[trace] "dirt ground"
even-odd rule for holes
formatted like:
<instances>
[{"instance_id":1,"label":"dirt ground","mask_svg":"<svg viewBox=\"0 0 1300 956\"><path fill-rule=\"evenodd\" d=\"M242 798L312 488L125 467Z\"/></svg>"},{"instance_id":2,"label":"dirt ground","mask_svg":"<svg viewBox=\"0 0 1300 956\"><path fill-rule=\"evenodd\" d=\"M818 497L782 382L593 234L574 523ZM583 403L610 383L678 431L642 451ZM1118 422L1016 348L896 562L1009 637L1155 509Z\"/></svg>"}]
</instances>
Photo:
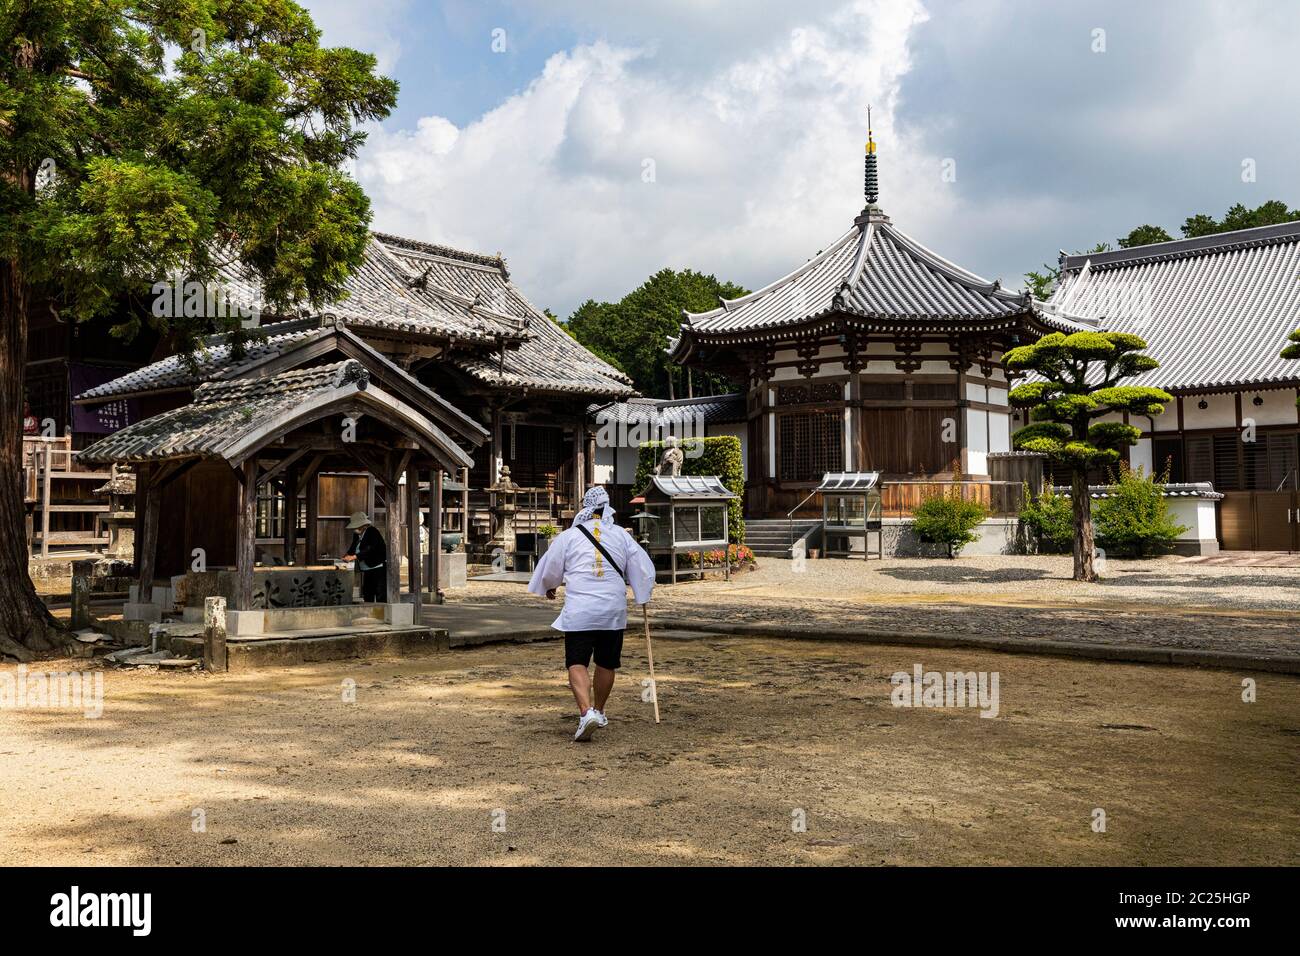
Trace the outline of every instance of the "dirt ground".
<instances>
[{"instance_id":1,"label":"dirt ground","mask_svg":"<svg viewBox=\"0 0 1300 956\"><path fill-rule=\"evenodd\" d=\"M0 709L0 864L914 864L1294 864L1300 855L1300 679L1258 674L1258 702L1243 703L1240 673L1100 663L966 651L704 637L655 642L664 722L656 726L639 694L644 665L642 641L630 638L608 728L587 745L570 742L574 720L556 643L490 646L401 661L354 662L228 675L106 670L103 716L92 720L70 711ZM889 675L919 663L927 670L997 671L1001 713L985 720L976 709L895 708ZM1106 812L1105 833L1091 827L1098 807ZM355 703L343 702L344 682L355 681Z\"/></svg>"}]
</instances>

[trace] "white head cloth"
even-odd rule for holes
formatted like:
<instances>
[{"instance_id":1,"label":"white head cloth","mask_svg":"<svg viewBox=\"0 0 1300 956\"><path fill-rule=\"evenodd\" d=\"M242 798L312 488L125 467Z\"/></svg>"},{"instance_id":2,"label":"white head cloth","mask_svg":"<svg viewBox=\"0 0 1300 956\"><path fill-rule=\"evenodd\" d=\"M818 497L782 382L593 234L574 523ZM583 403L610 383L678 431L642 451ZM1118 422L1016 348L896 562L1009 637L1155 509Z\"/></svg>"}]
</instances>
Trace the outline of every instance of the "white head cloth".
<instances>
[{"instance_id":1,"label":"white head cloth","mask_svg":"<svg viewBox=\"0 0 1300 956\"><path fill-rule=\"evenodd\" d=\"M582 501L582 507L572 522L575 526L592 519L600 509L602 523L610 523L613 519L615 512L610 506L610 501L607 491L601 486L593 486L587 490Z\"/></svg>"}]
</instances>

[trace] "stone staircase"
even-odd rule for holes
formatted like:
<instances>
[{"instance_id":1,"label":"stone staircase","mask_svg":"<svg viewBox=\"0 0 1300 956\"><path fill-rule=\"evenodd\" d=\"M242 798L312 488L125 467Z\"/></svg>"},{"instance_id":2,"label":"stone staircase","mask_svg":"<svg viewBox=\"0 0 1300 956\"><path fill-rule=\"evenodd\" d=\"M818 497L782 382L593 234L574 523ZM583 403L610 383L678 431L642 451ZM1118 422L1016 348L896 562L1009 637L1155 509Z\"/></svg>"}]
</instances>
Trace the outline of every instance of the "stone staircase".
<instances>
[{"instance_id":1,"label":"stone staircase","mask_svg":"<svg viewBox=\"0 0 1300 956\"><path fill-rule=\"evenodd\" d=\"M750 547L757 557L789 557L790 537L790 522L784 518L775 519L745 519L745 544ZM820 525L820 521L795 519L794 524L794 539L797 540L810 529Z\"/></svg>"}]
</instances>

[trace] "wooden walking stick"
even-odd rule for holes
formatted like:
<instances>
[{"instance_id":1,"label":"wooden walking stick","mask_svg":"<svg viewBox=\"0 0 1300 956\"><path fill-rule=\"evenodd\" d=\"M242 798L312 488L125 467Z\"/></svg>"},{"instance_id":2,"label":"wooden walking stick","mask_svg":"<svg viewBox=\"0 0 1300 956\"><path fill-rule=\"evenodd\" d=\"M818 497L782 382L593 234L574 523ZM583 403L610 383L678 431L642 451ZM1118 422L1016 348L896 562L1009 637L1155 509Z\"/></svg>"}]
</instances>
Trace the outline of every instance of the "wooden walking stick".
<instances>
[{"instance_id":1,"label":"wooden walking stick","mask_svg":"<svg viewBox=\"0 0 1300 956\"><path fill-rule=\"evenodd\" d=\"M642 604L643 612L644 629L651 685L655 722L660 724L660 718L657 697L657 683L654 672L654 667L648 615L648 604Z\"/></svg>"}]
</instances>

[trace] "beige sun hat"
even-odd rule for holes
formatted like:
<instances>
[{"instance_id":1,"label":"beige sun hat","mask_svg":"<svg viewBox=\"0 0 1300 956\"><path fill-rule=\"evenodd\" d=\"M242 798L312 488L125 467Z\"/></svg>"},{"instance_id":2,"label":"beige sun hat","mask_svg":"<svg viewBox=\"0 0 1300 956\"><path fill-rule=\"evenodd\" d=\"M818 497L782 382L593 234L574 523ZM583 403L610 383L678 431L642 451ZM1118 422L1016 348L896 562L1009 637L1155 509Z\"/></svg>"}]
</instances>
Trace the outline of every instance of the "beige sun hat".
<instances>
[{"instance_id":1,"label":"beige sun hat","mask_svg":"<svg viewBox=\"0 0 1300 956\"><path fill-rule=\"evenodd\" d=\"M347 530L357 530L372 524L371 519L362 511L353 513L346 527Z\"/></svg>"}]
</instances>

